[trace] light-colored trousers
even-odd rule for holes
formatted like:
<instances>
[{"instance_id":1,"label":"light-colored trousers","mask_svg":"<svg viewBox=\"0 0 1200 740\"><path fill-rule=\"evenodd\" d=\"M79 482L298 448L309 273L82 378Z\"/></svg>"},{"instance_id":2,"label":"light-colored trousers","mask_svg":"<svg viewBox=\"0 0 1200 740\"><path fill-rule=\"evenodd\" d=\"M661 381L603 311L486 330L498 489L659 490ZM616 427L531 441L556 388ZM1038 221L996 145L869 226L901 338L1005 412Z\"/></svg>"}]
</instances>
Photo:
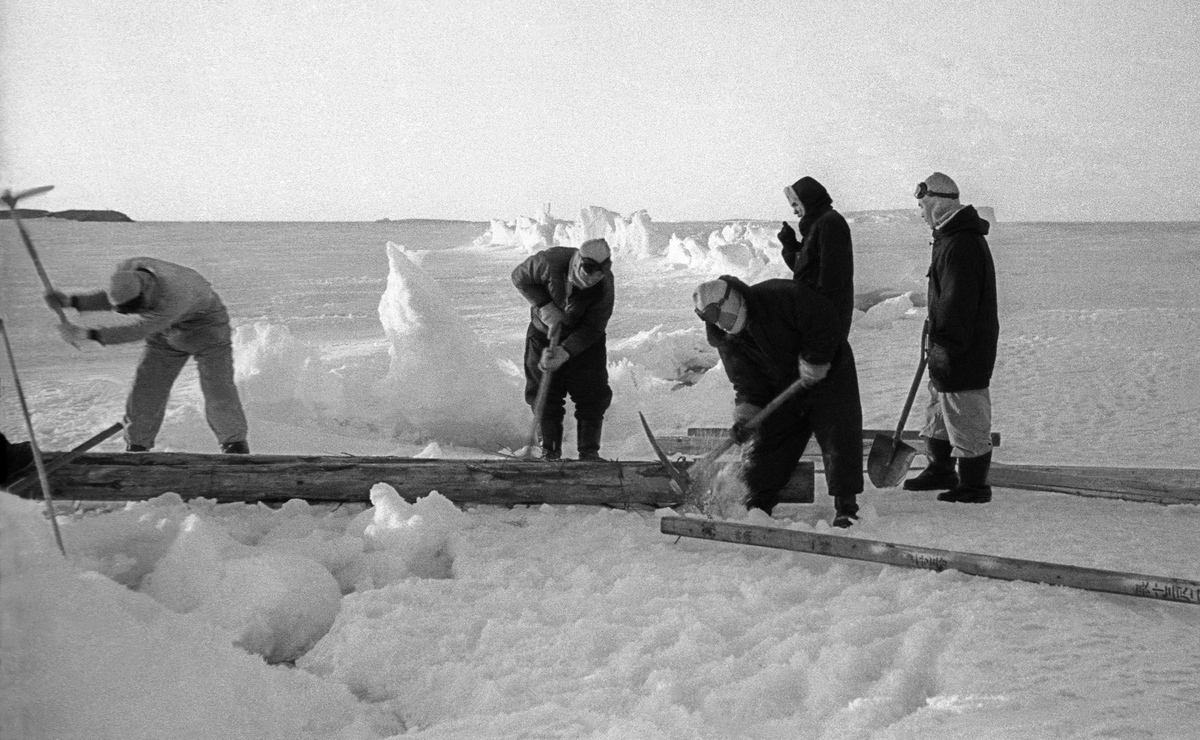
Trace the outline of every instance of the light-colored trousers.
<instances>
[{"instance_id":1,"label":"light-colored trousers","mask_svg":"<svg viewBox=\"0 0 1200 740\"><path fill-rule=\"evenodd\" d=\"M221 444L246 440L247 422L234 380L234 369L230 327L227 323L183 329L173 328L148 336L126 405L125 438L127 443L152 448L163 421L172 386L190 357L195 357L201 390L205 400L205 413L208 424Z\"/></svg>"},{"instance_id":2,"label":"light-colored trousers","mask_svg":"<svg viewBox=\"0 0 1200 740\"><path fill-rule=\"evenodd\" d=\"M992 450L991 437L991 402L989 389L954 392L938 392L929 381L928 388L930 399L926 409L926 420L921 435L926 438L948 440L953 446L953 457L971 458L986 454Z\"/></svg>"}]
</instances>

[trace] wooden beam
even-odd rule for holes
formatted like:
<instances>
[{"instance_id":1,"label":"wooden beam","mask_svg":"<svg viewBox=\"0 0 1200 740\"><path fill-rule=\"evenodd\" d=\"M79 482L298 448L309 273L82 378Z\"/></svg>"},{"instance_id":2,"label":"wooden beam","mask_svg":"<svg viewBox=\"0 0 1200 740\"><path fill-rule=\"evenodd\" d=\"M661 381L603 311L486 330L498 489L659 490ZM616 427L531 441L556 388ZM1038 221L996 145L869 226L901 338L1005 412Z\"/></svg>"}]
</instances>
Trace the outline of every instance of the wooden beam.
<instances>
[{"instance_id":1,"label":"wooden beam","mask_svg":"<svg viewBox=\"0 0 1200 740\"><path fill-rule=\"evenodd\" d=\"M85 454L50 477L55 497L64 500L101 501L146 500L172 491L187 499L201 497L227 502L282 502L295 498L315 502L366 502L373 484L387 482L411 502L435 490L458 504L520 505L537 504L671 507L683 503L671 489L665 472L657 461L555 462L512 460L445 460L386 457L243 455L150 452L134 453ZM811 503L814 498L814 465L803 461L782 493L784 503ZM48 459L67 453L46 453Z\"/></svg>"},{"instance_id":2,"label":"wooden beam","mask_svg":"<svg viewBox=\"0 0 1200 740\"><path fill-rule=\"evenodd\" d=\"M1200 604L1200 582L1170 578L922 547L779 528L682 517L663 517L660 521L661 533L782 549L884 564L937 571L952 570L972 575L1004 580L1038 583L1191 604Z\"/></svg>"},{"instance_id":3,"label":"wooden beam","mask_svg":"<svg viewBox=\"0 0 1200 740\"><path fill-rule=\"evenodd\" d=\"M717 440L724 439L728 432L728 428L708 427L689 427L686 435L655 435L668 454L701 456L716 446ZM863 453L865 458L877 434L893 435L895 430L863 429ZM902 440L917 447L918 453L924 453L919 432L905 430L901 436ZM814 438L809 443L802 454L807 457L820 457L820 450ZM992 447L999 447L1001 443L1001 434L994 431L991 435Z\"/></svg>"},{"instance_id":4,"label":"wooden beam","mask_svg":"<svg viewBox=\"0 0 1200 740\"><path fill-rule=\"evenodd\" d=\"M990 486L1062 493L1083 496L1171 504L1200 504L1200 469L1179 469L1099 467L1047 465L1015 465L992 463L988 479Z\"/></svg>"}]
</instances>

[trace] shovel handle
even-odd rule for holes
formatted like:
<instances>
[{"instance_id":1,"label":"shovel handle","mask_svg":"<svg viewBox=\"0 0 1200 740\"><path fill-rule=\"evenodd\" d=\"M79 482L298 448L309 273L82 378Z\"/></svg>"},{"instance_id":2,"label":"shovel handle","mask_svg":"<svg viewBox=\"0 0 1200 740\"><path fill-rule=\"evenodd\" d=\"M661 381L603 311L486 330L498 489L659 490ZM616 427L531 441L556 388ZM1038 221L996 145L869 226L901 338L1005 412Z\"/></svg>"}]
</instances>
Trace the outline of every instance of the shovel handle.
<instances>
[{"instance_id":1,"label":"shovel handle","mask_svg":"<svg viewBox=\"0 0 1200 740\"><path fill-rule=\"evenodd\" d=\"M928 336L928 318L922 328L920 361L893 437L893 450L895 450L899 442L912 406L927 364L927 353L925 347L926 340Z\"/></svg>"},{"instance_id":2,"label":"shovel handle","mask_svg":"<svg viewBox=\"0 0 1200 740\"><path fill-rule=\"evenodd\" d=\"M14 196L5 199L9 206L11 219L16 226L24 244L33 262L38 275L47 293L53 292L53 287L30 237L17 213ZM62 324L69 324L68 320L63 309L56 305L53 309ZM32 190L15 197L23 197L32 194L37 194ZM39 191L41 189L33 189Z\"/></svg>"},{"instance_id":3,"label":"shovel handle","mask_svg":"<svg viewBox=\"0 0 1200 740\"><path fill-rule=\"evenodd\" d=\"M533 420L528 438L527 447L533 447L547 401L550 382L553 371L544 371L542 377L533 409ZM553 349L558 346L562 326L561 322L554 325L551 329L549 336L550 341L548 349Z\"/></svg>"},{"instance_id":4,"label":"shovel handle","mask_svg":"<svg viewBox=\"0 0 1200 740\"><path fill-rule=\"evenodd\" d=\"M771 414L804 389L803 380L796 380L778 395L765 407L753 417L744 424L745 428L749 430L757 429ZM716 448L702 458L702 462L707 463L717 459L736 444L731 434Z\"/></svg>"}]
</instances>

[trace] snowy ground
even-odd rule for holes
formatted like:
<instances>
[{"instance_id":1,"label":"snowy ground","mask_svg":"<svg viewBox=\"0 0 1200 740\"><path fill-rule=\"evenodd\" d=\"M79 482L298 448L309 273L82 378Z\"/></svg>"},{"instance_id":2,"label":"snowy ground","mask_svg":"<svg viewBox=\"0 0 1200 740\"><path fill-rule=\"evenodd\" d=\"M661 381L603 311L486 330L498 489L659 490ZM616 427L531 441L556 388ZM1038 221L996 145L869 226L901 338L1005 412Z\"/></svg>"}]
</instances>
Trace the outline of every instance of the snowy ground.
<instances>
[{"instance_id":1,"label":"snowy ground","mask_svg":"<svg viewBox=\"0 0 1200 740\"><path fill-rule=\"evenodd\" d=\"M660 535L657 512L558 507L457 509L435 492L411 505L378 484L368 505L268 507L181 500L172 494L117 510L59 517L68 557L60 557L39 504L0 493L0 736L19 738L528 738L858 738L1193 737L1200 712L1200 655L1193 649L1200 613L1196 606L869 564ZM618 244L618 308L608 343L616 400L606 428L604 454L628 459L649 457L635 420L639 409L661 430L728 422L730 391L719 370L673 392L686 370L712 362L690 312L690 290L707 275L731 272L757 279L772 272L769 230L752 224L715 228L704 238L656 239L644 215L621 219L596 210L573 222L495 223L482 243L435 250L380 245L383 276L357 277L334 256L317 266L356 285L373 279L376 337L351 337L330 319L272 321L267 307L239 326L238 365L256 452L460 455L520 442L527 425L517 380L522 308L506 285L508 269L551 233L565 244L601 232ZM1068 276L1078 267L1038 241L1050 239L1031 227L1002 227L993 239L1006 309L996 393L1001 461L1200 465L1195 451L1169 443L1194 425L1197 403L1184 371L1197 356L1186 340L1200 311L1187 279L1097 271L1080 291ZM1200 577L1197 507L1151 505L1002 490L983 508L937 504L933 495L867 490L861 521L846 536L1189 579ZM909 292L921 288L924 235L918 230L899 258L894 232L856 230L860 291L891 287L902 295L863 314L850 337L859 360L867 425L892 426L915 366L920 314ZM23 359L37 370L27 382L45 447L59 450L116 420L135 353L97 351L78 358L29 338ZM209 450L194 380L184 376L160 441L163 449ZM819 475L817 503L746 521L827 533L830 507ZM238 297L274 262L241 244L241 271L221 275ZM7 306L11 317L34 316L36 289L28 275L17 275ZM1150 305L1134 303L1112 285L1166 284ZM290 296L295 303L314 292L307 282ZM46 260L60 275L70 254ZM1184 250L1196 247L1194 231L1178 237ZM289 283L277 274L272 289L288 296Z\"/></svg>"}]
</instances>

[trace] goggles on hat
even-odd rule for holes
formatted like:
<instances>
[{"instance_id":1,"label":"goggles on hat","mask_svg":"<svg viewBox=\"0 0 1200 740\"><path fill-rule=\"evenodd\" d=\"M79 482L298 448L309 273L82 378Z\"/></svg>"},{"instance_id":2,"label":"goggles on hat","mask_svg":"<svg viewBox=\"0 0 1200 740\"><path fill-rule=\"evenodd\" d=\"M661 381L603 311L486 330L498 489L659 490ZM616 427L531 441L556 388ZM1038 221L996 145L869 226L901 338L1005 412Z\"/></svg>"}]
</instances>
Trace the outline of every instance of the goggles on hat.
<instances>
[{"instance_id":1,"label":"goggles on hat","mask_svg":"<svg viewBox=\"0 0 1200 740\"><path fill-rule=\"evenodd\" d=\"M603 264L591 258L581 258L580 267L585 274L592 275L603 272L605 268Z\"/></svg>"},{"instance_id":2,"label":"goggles on hat","mask_svg":"<svg viewBox=\"0 0 1200 740\"><path fill-rule=\"evenodd\" d=\"M923 181L917 184L914 195L918 200L928 196L941 197L955 199L959 197L959 193L946 193L933 191L929 189L926 183Z\"/></svg>"},{"instance_id":3,"label":"goggles on hat","mask_svg":"<svg viewBox=\"0 0 1200 740\"><path fill-rule=\"evenodd\" d=\"M721 308L724 303L731 293L732 286L730 282L725 281L725 290L721 298L714 302L707 304L702 310L698 308L694 309L697 316L707 323L717 325L721 315Z\"/></svg>"}]
</instances>

